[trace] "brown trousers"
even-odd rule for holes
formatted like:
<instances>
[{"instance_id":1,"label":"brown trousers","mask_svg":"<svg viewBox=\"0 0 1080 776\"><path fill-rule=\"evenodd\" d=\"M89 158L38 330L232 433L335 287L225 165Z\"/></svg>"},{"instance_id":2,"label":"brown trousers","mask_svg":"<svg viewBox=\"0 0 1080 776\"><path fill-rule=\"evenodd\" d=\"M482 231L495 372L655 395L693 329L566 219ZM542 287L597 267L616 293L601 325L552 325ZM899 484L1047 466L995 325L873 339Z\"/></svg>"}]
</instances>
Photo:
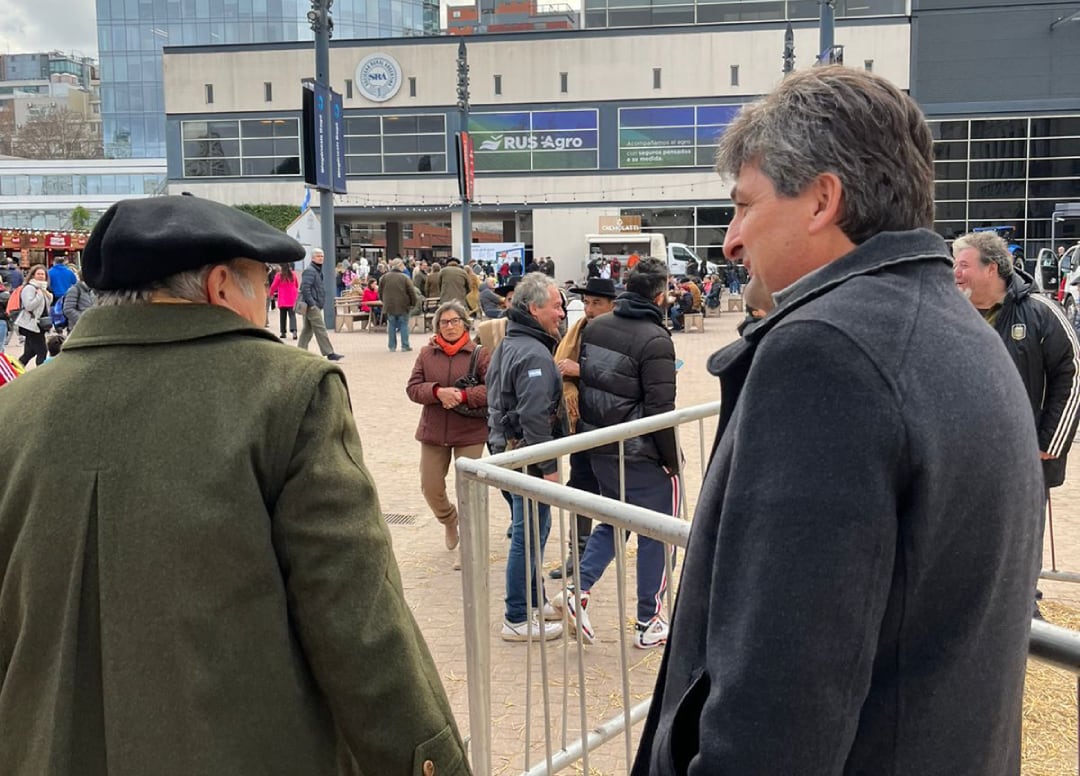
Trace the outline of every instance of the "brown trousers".
<instances>
[{"instance_id":1,"label":"brown trousers","mask_svg":"<svg viewBox=\"0 0 1080 776\"><path fill-rule=\"evenodd\" d=\"M457 508L447 497L446 478L449 470L452 453L455 458L478 458L483 455L484 443L451 447L421 443L420 470L421 488L424 498L438 520L443 525L457 523Z\"/></svg>"}]
</instances>

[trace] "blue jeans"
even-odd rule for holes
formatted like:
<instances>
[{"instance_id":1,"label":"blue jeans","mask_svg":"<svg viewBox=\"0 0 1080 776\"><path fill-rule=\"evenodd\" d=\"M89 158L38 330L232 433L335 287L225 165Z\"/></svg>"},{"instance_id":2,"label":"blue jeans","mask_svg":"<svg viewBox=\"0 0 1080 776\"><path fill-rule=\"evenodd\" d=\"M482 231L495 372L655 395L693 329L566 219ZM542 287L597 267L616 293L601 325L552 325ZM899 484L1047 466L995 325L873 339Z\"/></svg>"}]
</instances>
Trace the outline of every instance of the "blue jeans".
<instances>
[{"instance_id":1,"label":"blue jeans","mask_svg":"<svg viewBox=\"0 0 1080 776\"><path fill-rule=\"evenodd\" d=\"M657 463L645 461L626 461L625 502L664 513L678 517L681 497L681 477L668 475ZM663 596L667 587L664 544L639 534L637 553L637 621L644 624L662 612ZM601 523L593 527L580 562L581 590L589 591L615 557L614 529L611 525ZM592 467L604 497L619 499L619 486L618 459L611 456L592 455ZM674 549L672 549L672 567L675 562Z\"/></svg>"},{"instance_id":2,"label":"blue jeans","mask_svg":"<svg viewBox=\"0 0 1080 776\"><path fill-rule=\"evenodd\" d=\"M526 522L523 496L512 494L512 529L510 546L506 569L505 619L514 624L524 622L527 618L526 591L526 571L531 580L532 603L534 607L542 607L543 597L538 595L539 590L535 570L535 560L537 549L535 536L532 531L532 502L529 511L530 519ZM540 552L542 561L542 554L551 528L550 506L540 503L539 510ZM530 556L526 570L525 547L525 530L530 530Z\"/></svg>"},{"instance_id":3,"label":"blue jeans","mask_svg":"<svg viewBox=\"0 0 1080 776\"><path fill-rule=\"evenodd\" d=\"M5 346L8 333L8 324L6 319L0 319L0 353L3 353Z\"/></svg>"},{"instance_id":4,"label":"blue jeans","mask_svg":"<svg viewBox=\"0 0 1080 776\"><path fill-rule=\"evenodd\" d=\"M409 340L409 315L407 314L391 314L386 316L388 336L388 346L391 351L396 350L397 346L397 335L400 330L402 350L406 350L410 349Z\"/></svg>"}]
</instances>

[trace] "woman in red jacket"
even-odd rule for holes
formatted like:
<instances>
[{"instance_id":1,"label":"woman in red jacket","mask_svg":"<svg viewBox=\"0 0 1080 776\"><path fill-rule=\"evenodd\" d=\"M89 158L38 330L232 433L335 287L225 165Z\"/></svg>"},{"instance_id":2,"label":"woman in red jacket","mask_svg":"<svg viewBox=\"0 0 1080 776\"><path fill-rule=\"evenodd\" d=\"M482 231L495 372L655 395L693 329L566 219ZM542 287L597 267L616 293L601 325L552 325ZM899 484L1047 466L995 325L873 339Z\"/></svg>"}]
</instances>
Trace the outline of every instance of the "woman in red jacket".
<instances>
[{"instance_id":1,"label":"woman in red jacket","mask_svg":"<svg viewBox=\"0 0 1080 776\"><path fill-rule=\"evenodd\" d=\"M454 457L476 458L481 456L487 439L487 391L484 383L491 354L468 337L470 320L463 305L454 300L441 305L435 312L433 321L436 334L419 353L406 389L409 399L424 406L415 437L421 444L420 469L421 489L426 501L445 530L446 549L453 550L459 542L457 510L446 494L446 480L452 453ZM455 387L469 374L475 374L477 384L470 387Z\"/></svg>"},{"instance_id":2,"label":"woman in red jacket","mask_svg":"<svg viewBox=\"0 0 1080 776\"><path fill-rule=\"evenodd\" d=\"M372 306L366 303L380 301L378 289L378 282L374 279L370 279L362 294L362 300L361 310L368 313L371 317L371 321L376 325L380 325L382 309L380 305Z\"/></svg>"},{"instance_id":3,"label":"woman in red jacket","mask_svg":"<svg viewBox=\"0 0 1080 776\"><path fill-rule=\"evenodd\" d=\"M286 322L288 321L293 340L297 340L297 327L294 307L296 303L299 291L299 278L293 270L293 264L284 264L276 275L269 289L269 297L277 296L277 306L279 310L280 328L280 338L284 339L286 335Z\"/></svg>"}]
</instances>

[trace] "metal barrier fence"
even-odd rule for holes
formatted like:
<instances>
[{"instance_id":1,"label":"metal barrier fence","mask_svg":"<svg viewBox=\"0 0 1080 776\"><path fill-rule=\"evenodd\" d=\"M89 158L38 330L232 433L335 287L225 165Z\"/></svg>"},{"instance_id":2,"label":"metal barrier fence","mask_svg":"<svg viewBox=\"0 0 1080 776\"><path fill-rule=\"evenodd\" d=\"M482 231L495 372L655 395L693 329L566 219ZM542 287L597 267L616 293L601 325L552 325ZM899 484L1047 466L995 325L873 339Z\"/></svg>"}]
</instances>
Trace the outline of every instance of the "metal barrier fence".
<instances>
[{"instance_id":1,"label":"metal barrier fence","mask_svg":"<svg viewBox=\"0 0 1080 776\"><path fill-rule=\"evenodd\" d=\"M543 580L541 553L530 553L540 537L537 503L552 505L552 526L556 522L555 509L585 516L614 526L618 620L621 624L626 601L625 540L623 529L684 549L689 535L689 522L525 474L522 470L528 465L613 443L619 446L622 473L622 443L627 439L663 429L697 423L697 456L702 479L707 461L706 421L717 418L721 403L713 402L480 459L458 459L455 464L459 511L470 727L470 751L475 776L492 775L491 596L489 586L490 539L488 501L490 487L517 494L528 500L526 515L532 514L525 533L525 559L533 555L536 580ZM525 773L554 773L581 759L584 772L589 773L589 751L623 733L626 761L632 758L631 726L646 716L653 683L648 676L646 699L631 705L630 661L625 626L619 625L620 712L598 725L588 724L586 660L581 633L570 639L564 615L564 633L557 645L538 638L524 647L525 755L528 759L532 751L533 671L539 665L543 720L543 760ZM569 740L569 703L572 684L578 691L577 740ZM555 705L551 696L552 655L561 661L561 703ZM557 535L559 558L567 540L561 513L549 538L548 548ZM531 604L530 575L525 571L529 621L537 614ZM672 579L671 553L665 551L668 579ZM577 666L577 677L570 675L571 651ZM577 550L574 546L575 579L579 579ZM673 583L668 588L668 612L674 593ZM558 747L551 732L558 729Z\"/></svg>"},{"instance_id":2,"label":"metal barrier fence","mask_svg":"<svg viewBox=\"0 0 1080 776\"><path fill-rule=\"evenodd\" d=\"M705 421L719 415L720 402L680 410L481 459L458 459L455 464L460 524L466 658L470 728L469 746L474 776L493 776L493 734L491 642L493 638L489 576L491 546L487 497L492 487L528 498L532 517L525 538L525 560L540 536L537 503L550 504L555 509L585 516L684 549L689 538L690 522L525 474L525 466L613 443L619 444L620 465L624 440L668 428L697 422L701 479L707 466ZM596 725L589 725L586 698L586 664L581 633L568 638L565 615L562 639L549 645L543 638L532 640L524 647L525 768L516 772L531 776L556 773L580 760L583 773L590 774L589 752L623 734L627 771L633 758L631 728L646 717L651 700L652 675L640 700L632 704L626 627L619 616L620 712ZM1077 701L1080 709L1080 633L1035 620L1031 632L1029 656L1077 675ZM534 661L539 665L543 723L543 757L530 768ZM625 542L623 530L616 530L617 611L625 612ZM570 654L576 656L579 736L569 739ZM561 705L552 704L551 657L561 658ZM558 555L566 544L562 515L558 516ZM532 606L526 570L528 618L544 619ZM535 553L535 579L543 580L541 553ZM665 552L668 577L672 579L671 554ZM668 612L675 587L673 582L668 589Z\"/></svg>"}]
</instances>

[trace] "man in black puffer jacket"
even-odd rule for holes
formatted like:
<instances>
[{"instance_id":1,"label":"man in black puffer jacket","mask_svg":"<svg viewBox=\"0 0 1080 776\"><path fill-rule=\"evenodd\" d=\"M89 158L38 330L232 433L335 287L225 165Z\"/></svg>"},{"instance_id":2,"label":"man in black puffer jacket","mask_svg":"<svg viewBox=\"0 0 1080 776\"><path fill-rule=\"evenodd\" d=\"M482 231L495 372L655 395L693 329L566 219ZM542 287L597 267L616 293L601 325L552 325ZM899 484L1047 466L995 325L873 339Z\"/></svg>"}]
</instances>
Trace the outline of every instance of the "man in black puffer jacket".
<instances>
[{"instance_id":1,"label":"man in black puffer jacket","mask_svg":"<svg viewBox=\"0 0 1080 776\"><path fill-rule=\"evenodd\" d=\"M580 431L588 431L674 410L676 385L675 352L659 306L666 292L667 269L658 259L643 259L631 270L626 279L626 292L617 298L613 312L596 317L582 332L579 387ZM677 516L681 497L680 460L674 429L665 430L624 441L625 502ZM646 649L665 645L669 626L662 614L662 598L667 586L664 544L639 534L637 558L637 618L635 647ZM569 590L552 600L553 607L566 608L570 625L581 632L586 644L595 639L587 613L589 591L615 557L614 529L603 523L593 529L580 562L580 593ZM592 467L603 497L620 498L619 453L617 445L606 445L590 452Z\"/></svg>"}]
</instances>

